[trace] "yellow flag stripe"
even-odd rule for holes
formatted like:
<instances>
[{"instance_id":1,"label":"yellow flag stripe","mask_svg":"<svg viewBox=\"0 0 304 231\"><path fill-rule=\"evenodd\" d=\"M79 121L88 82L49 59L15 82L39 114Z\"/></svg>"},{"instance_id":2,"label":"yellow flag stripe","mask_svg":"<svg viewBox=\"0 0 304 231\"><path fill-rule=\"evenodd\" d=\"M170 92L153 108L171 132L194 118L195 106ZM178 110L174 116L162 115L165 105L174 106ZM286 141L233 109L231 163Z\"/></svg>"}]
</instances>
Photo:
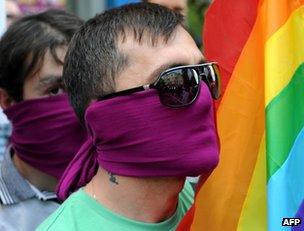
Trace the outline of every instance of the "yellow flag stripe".
<instances>
[{"instance_id":1,"label":"yellow flag stripe","mask_svg":"<svg viewBox=\"0 0 304 231\"><path fill-rule=\"evenodd\" d=\"M271 37L266 43L265 52L265 102L267 106L286 86L290 81L294 74L297 68L303 63L304 57L304 44L303 39L294 39L297 38L304 38L304 26L303 22L304 12L304 6L302 6L293 12L293 13L286 23L274 34Z\"/></svg>"}]
</instances>

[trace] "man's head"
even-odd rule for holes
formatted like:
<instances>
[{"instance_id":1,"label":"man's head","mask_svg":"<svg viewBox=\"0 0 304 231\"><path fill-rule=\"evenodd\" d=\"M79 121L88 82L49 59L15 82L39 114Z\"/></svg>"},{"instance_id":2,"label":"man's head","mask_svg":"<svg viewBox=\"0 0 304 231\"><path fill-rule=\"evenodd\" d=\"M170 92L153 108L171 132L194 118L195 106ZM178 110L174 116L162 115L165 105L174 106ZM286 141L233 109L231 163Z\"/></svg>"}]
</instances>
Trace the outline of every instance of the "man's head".
<instances>
[{"instance_id":1,"label":"man's head","mask_svg":"<svg viewBox=\"0 0 304 231\"><path fill-rule=\"evenodd\" d=\"M192 38L183 27L183 16L164 7L155 4L139 3L108 11L95 17L87 22L71 41L64 68L63 78L71 98L72 105L79 117L83 120L84 111L90 102L100 96L153 82L161 72L170 67L177 65L196 64L202 61L202 55Z\"/></svg>"},{"instance_id":2,"label":"man's head","mask_svg":"<svg viewBox=\"0 0 304 231\"><path fill-rule=\"evenodd\" d=\"M187 0L143 0L143 2L146 2L158 4L164 6L185 16L187 12Z\"/></svg>"},{"instance_id":3,"label":"man's head","mask_svg":"<svg viewBox=\"0 0 304 231\"><path fill-rule=\"evenodd\" d=\"M22 14L17 2L14 0L7 0L5 1L6 11L6 24L7 28L17 19L22 15Z\"/></svg>"},{"instance_id":4,"label":"man's head","mask_svg":"<svg viewBox=\"0 0 304 231\"><path fill-rule=\"evenodd\" d=\"M10 141L15 161L18 157L18 163L22 163L22 169L27 172L26 179L35 182L36 186L48 190L53 190L57 181L62 175L65 169L86 139L86 132L80 124L68 102L65 94L60 95L63 89L61 80L63 64L67 46L75 32L84 23L81 19L63 11L52 10L42 13L25 17L20 19L11 25L0 41L0 102L5 114L12 124L13 131Z\"/></svg>"},{"instance_id":5,"label":"man's head","mask_svg":"<svg viewBox=\"0 0 304 231\"><path fill-rule=\"evenodd\" d=\"M212 103L212 89L218 88L217 71L209 64L194 65L202 62L203 56L190 35L184 28L182 15L167 8L156 4L146 3L138 3L107 11L87 21L83 27L76 33L71 42L66 56L63 73L63 79L73 107L80 119L86 123L90 141L82 148L77 157L69 166L58 187L59 198L64 199L72 192L88 183L96 173L97 169L103 169L112 174L129 177L133 177L144 180L148 177L157 177L157 181L162 177L172 177L179 182L187 176L196 176L211 171L216 165L218 161L218 148Z\"/></svg>"},{"instance_id":6,"label":"man's head","mask_svg":"<svg viewBox=\"0 0 304 231\"><path fill-rule=\"evenodd\" d=\"M61 81L63 60L66 52L67 46L76 30L83 24L82 20L75 16L66 12L57 10L52 10L37 14L24 17L13 23L0 40L0 98L1 107L6 108L14 103L29 99L38 98L61 93L62 89Z\"/></svg>"}]
</instances>

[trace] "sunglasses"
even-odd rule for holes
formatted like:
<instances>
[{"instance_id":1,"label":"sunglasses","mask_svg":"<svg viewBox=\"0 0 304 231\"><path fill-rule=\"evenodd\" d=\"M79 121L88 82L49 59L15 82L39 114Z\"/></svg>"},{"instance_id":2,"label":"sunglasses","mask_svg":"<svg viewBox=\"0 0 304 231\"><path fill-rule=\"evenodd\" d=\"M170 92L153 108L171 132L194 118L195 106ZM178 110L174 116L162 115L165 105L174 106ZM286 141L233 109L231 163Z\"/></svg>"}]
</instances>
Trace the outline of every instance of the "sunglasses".
<instances>
[{"instance_id":1,"label":"sunglasses","mask_svg":"<svg viewBox=\"0 0 304 231\"><path fill-rule=\"evenodd\" d=\"M215 100L220 98L220 78L219 69L216 63L205 63L201 64L195 65L180 66L168 69L160 74L156 81L154 83L145 85L138 87L117 92L103 96L98 98L98 100L103 100L113 98L117 96L129 95L133 93L151 89L156 89L158 93L161 103L166 106L176 108L188 106L192 104L197 98L200 92L200 87L201 81L204 81L208 87L212 97Z\"/></svg>"}]
</instances>

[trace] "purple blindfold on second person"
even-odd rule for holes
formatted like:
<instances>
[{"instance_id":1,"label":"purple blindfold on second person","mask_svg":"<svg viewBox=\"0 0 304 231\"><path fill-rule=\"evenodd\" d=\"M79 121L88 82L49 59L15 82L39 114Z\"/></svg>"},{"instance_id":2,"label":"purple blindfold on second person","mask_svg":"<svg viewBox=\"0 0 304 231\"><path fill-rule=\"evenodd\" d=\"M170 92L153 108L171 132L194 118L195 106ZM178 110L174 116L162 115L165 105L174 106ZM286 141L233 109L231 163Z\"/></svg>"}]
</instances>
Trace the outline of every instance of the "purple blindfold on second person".
<instances>
[{"instance_id":1,"label":"purple blindfold on second person","mask_svg":"<svg viewBox=\"0 0 304 231\"><path fill-rule=\"evenodd\" d=\"M18 157L31 166L58 179L62 176L63 172L87 138L87 132L80 124L72 108L69 104L66 93L62 95L47 97L38 99L28 100L16 104L3 111L11 122L13 129L10 144Z\"/></svg>"}]
</instances>

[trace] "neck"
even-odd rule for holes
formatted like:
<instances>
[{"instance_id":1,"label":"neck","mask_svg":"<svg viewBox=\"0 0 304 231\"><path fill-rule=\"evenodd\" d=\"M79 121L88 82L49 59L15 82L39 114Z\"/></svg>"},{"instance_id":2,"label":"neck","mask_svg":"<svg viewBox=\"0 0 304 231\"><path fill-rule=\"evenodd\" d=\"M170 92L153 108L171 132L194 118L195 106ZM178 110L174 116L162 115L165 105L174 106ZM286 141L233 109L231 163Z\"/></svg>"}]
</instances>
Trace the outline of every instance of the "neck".
<instances>
[{"instance_id":1,"label":"neck","mask_svg":"<svg viewBox=\"0 0 304 231\"><path fill-rule=\"evenodd\" d=\"M19 158L17 154L13 154L12 160L15 166L18 171L23 177L24 178L40 190L51 191L49 192L54 192L58 181L57 180L56 178L38 170L32 167Z\"/></svg>"},{"instance_id":2,"label":"neck","mask_svg":"<svg viewBox=\"0 0 304 231\"><path fill-rule=\"evenodd\" d=\"M85 188L86 192L104 206L113 212L138 221L149 223L158 223L165 220L170 217L175 213L177 206L179 193L183 187L185 179L184 177L162 177L144 178L126 177L113 175L100 168L99 168L98 172L91 181Z\"/></svg>"}]
</instances>

